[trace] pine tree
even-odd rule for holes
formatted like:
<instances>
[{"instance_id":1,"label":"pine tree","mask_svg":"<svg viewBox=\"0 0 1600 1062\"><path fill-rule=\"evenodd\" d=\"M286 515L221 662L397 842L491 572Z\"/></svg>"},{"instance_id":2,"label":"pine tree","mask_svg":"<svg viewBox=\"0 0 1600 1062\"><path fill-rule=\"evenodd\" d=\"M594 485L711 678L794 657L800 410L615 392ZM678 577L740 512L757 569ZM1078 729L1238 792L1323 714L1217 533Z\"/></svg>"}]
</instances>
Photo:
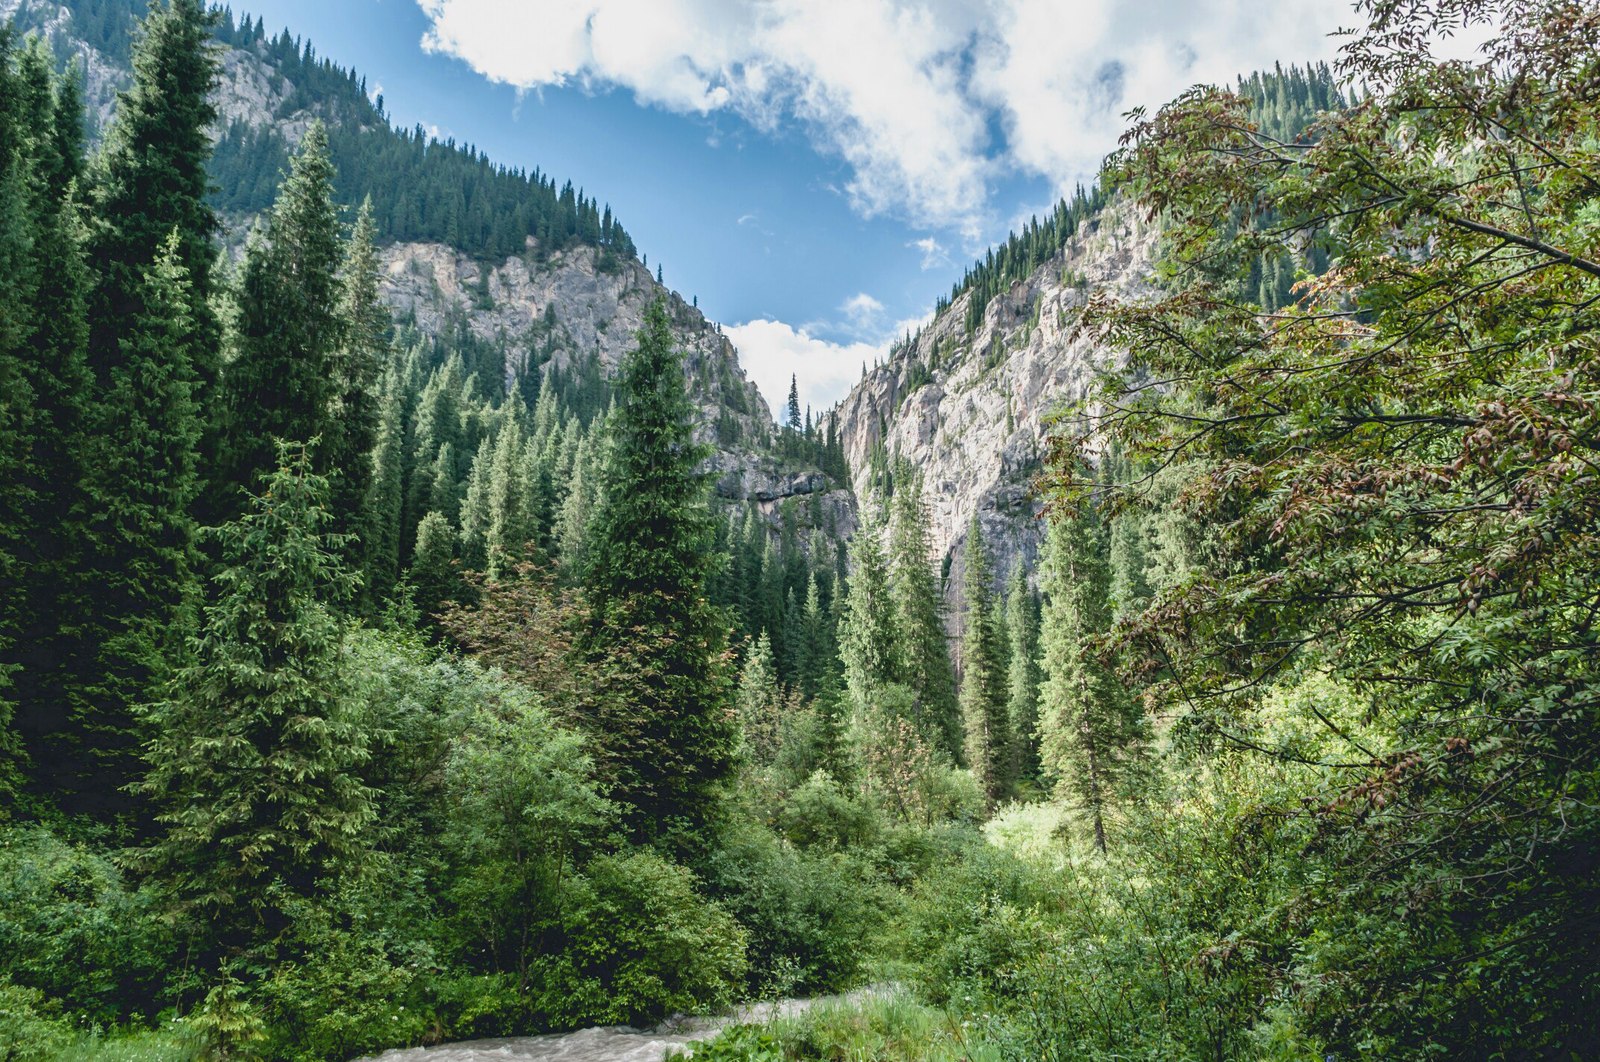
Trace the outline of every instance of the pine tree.
<instances>
[{"instance_id":1,"label":"pine tree","mask_svg":"<svg viewBox=\"0 0 1600 1062\"><path fill-rule=\"evenodd\" d=\"M975 514L967 535L963 597L962 681L960 703L965 729L965 749L967 762L979 781L991 806L1011 792L1013 755L1012 738L1007 710L1007 692L991 589L992 573Z\"/></svg>"},{"instance_id":2,"label":"pine tree","mask_svg":"<svg viewBox=\"0 0 1600 1062\"><path fill-rule=\"evenodd\" d=\"M771 762L777 750L783 697L775 668L773 650L767 634L763 631L752 645L741 673L735 700L736 711L744 738L745 747L756 764L765 765Z\"/></svg>"},{"instance_id":3,"label":"pine tree","mask_svg":"<svg viewBox=\"0 0 1600 1062\"><path fill-rule=\"evenodd\" d=\"M613 778L613 791L637 835L689 846L700 841L734 763L738 736L729 718L730 679L723 658L726 636L724 620L706 597L715 562L706 548L711 538L707 479L698 467L704 452L693 440L694 413L662 300L650 305L635 348L624 357L616 383L617 407L607 422L610 445L585 594L594 619L585 642L590 658L614 673L613 695L599 699L592 724Z\"/></svg>"},{"instance_id":4,"label":"pine tree","mask_svg":"<svg viewBox=\"0 0 1600 1062\"><path fill-rule=\"evenodd\" d=\"M203 417L201 452L207 469L215 452L217 393L221 361L221 327L213 307L214 237L219 227L209 201L207 164L212 152L210 131L217 115L210 98L220 70L210 36L220 16L199 0L170 0L151 6L135 37L132 87L119 96L115 118L100 158L92 193L93 221L88 248L93 275L98 279L91 304L90 358L101 385L120 362L120 337L126 320L140 314L145 276L163 254L170 235L177 233L176 259L187 278L183 318L190 331L177 337L167 359L186 362L193 377L193 401ZM114 496L99 504L116 505Z\"/></svg>"},{"instance_id":5,"label":"pine tree","mask_svg":"<svg viewBox=\"0 0 1600 1062\"><path fill-rule=\"evenodd\" d=\"M306 443L327 433L338 387L334 373L335 352L345 331L341 326L339 273L343 252L332 195L334 179L325 126L314 121L307 131L264 228L255 235L246 254L239 297L237 349L223 382L226 413L221 482L225 494L217 499L218 511L228 514L237 507L237 491L251 491L258 477L274 467L276 442ZM331 456L319 448L317 468L326 469Z\"/></svg>"},{"instance_id":6,"label":"pine tree","mask_svg":"<svg viewBox=\"0 0 1600 1062\"><path fill-rule=\"evenodd\" d=\"M194 527L189 514L197 494L200 415L195 400L196 379L181 351L192 327L187 316L189 290L175 235L150 270L135 298L141 312L123 323L116 365L108 370L96 405L97 425L83 463L90 498L117 500L115 505L95 508L88 519L80 595L95 602L91 622L76 655L82 683L67 692L65 727L44 739L55 767L53 783L69 790L66 806L104 815L129 810L131 802L123 790L138 771L133 707L153 695L179 658L191 623L195 583Z\"/></svg>"},{"instance_id":7,"label":"pine tree","mask_svg":"<svg viewBox=\"0 0 1600 1062\"><path fill-rule=\"evenodd\" d=\"M889 591L887 566L880 542L880 529L869 504L860 525L850 541L850 573L839 634L839 646L846 686L854 709L860 713L875 703L887 686L898 681L903 671L898 630L895 625L894 610Z\"/></svg>"},{"instance_id":8,"label":"pine tree","mask_svg":"<svg viewBox=\"0 0 1600 1062\"><path fill-rule=\"evenodd\" d=\"M800 430L801 422L800 403L796 375L792 374L786 409L787 413L786 425L792 433Z\"/></svg>"},{"instance_id":9,"label":"pine tree","mask_svg":"<svg viewBox=\"0 0 1600 1062\"><path fill-rule=\"evenodd\" d=\"M1013 772L1017 779L1030 781L1038 778L1040 770L1038 719L1039 694L1042 677L1038 660L1040 615L1038 599L1028 585L1023 565L1019 563L1015 568L1008 588L1006 614L1010 647L1007 712L1013 741Z\"/></svg>"},{"instance_id":10,"label":"pine tree","mask_svg":"<svg viewBox=\"0 0 1600 1062\"><path fill-rule=\"evenodd\" d=\"M166 828L149 853L216 948L226 951L269 940L287 923L286 902L319 894L360 862L364 829L374 818L373 804L355 772L366 757L365 736L354 719L341 651L343 628L333 608L353 590L356 582L337 563L337 543L326 534L328 482L312 472L308 452L302 447L269 476L244 517L218 530L224 565L214 579L214 598L193 648L194 662L179 672L167 697L150 711L149 773L140 789L161 803L159 822Z\"/></svg>"},{"instance_id":11,"label":"pine tree","mask_svg":"<svg viewBox=\"0 0 1600 1062\"><path fill-rule=\"evenodd\" d=\"M1107 846L1106 816L1143 736L1143 720L1136 703L1101 661L1093 641L1110 625L1109 578L1104 531L1093 509L1086 505L1077 514L1058 514L1051 519L1046 539L1044 579L1047 598L1041 625L1045 677L1040 706L1041 755L1044 771L1061 797L1072 800L1089 815L1095 844L1103 854Z\"/></svg>"},{"instance_id":12,"label":"pine tree","mask_svg":"<svg viewBox=\"0 0 1600 1062\"><path fill-rule=\"evenodd\" d=\"M890 597L903 656L904 679L918 697L919 723L939 748L953 761L962 756L962 721L945 628L941 612L942 601L931 559L931 540L919 476L907 475L893 498L890 545Z\"/></svg>"},{"instance_id":13,"label":"pine tree","mask_svg":"<svg viewBox=\"0 0 1600 1062\"><path fill-rule=\"evenodd\" d=\"M423 517L417 529L415 549L409 573L410 580L415 590L416 607L422 616L435 617L447 603L457 600L460 596L461 578L455 564L459 539L456 532L446 517L437 511L430 511Z\"/></svg>"},{"instance_id":14,"label":"pine tree","mask_svg":"<svg viewBox=\"0 0 1600 1062\"><path fill-rule=\"evenodd\" d=\"M373 457L381 423L380 377L391 356L390 342L391 318L379 295L379 266L371 197L364 200L343 257L338 313L341 339L330 360L333 395L319 453L330 480L330 511L335 514L335 532L350 536L346 564L372 578L373 528L365 508L376 472Z\"/></svg>"}]
</instances>

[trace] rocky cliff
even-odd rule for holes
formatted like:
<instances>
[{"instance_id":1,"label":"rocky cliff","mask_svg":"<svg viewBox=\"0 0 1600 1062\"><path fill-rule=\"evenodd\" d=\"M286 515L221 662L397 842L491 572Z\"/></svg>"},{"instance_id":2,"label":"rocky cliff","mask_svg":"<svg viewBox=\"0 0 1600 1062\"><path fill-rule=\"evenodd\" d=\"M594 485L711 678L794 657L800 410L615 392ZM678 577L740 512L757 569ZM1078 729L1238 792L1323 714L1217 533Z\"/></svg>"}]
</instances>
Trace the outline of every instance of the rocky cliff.
<instances>
[{"instance_id":1,"label":"rocky cliff","mask_svg":"<svg viewBox=\"0 0 1600 1062\"><path fill-rule=\"evenodd\" d=\"M912 340L866 376L831 414L853 468L856 494L869 504L874 463L901 458L921 475L930 515L934 550L947 570L946 594L953 602L961 584L963 547L974 512L993 555L997 584L1001 586L1018 563L1033 571L1042 537L1041 505L1032 488L1045 450L1049 415L1084 396L1105 353L1073 335L1072 324L1090 292L1103 288L1132 298L1150 289L1157 231L1116 200L1080 226L1061 253L988 303L980 325L969 333L965 323L971 293L963 294Z\"/></svg>"},{"instance_id":2,"label":"rocky cliff","mask_svg":"<svg viewBox=\"0 0 1600 1062\"><path fill-rule=\"evenodd\" d=\"M384 247L384 297L399 318L434 336L463 325L480 338L507 342L514 361L535 349L554 352L549 365L565 367L592 356L611 372L633 341L648 303L665 297L701 419L700 437L717 448L711 463L719 496L729 501L751 501L769 513L785 498L836 491L828 502L847 528L854 525L848 502L823 475L775 457L770 407L740 366L735 348L700 311L660 284L640 262L581 245L547 254L530 238L524 254L488 263L441 243L397 243ZM338 108L298 90L291 74L274 62L268 41L219 49L217 134L237 124L273 127L291 147L315 117L337 122L351 119ZM22 28L44 34L62 58L74 57L83 72L86 99L96 130L110 121L118 92L132 81L127 62L92 44L79 33L73 12L84 5L46 0L0 0L0 21L15 18ZM226 241L237 256L253 218L226 217Z\"/></svg>"},{"instance_id":3,"label":"rocky cliff","mask_svg":"<svg viewBox=\"0 0 1600 1062\"><path fill-rule=\"evenodd\" d=\"M699 437L718 449L713 461L719 495L729 500L750 500L760 504L826 490L831 486L819 472L790 467L771 455L774 422L765 400L739 364L737 352L718 327L675 293L662 287L638 260L605 259L595 248L579 246L543 258L531 242L526 255L486 264L441 244L395 244L384 248L384 297L399 318L432 335L443 335L460 321L480 338L508 343L513 372L535 347L554 349L549 365L565 367L593 357L610 373L633 343L649 303L664 297L700 416Z\"/></svg>"}]
</instances>

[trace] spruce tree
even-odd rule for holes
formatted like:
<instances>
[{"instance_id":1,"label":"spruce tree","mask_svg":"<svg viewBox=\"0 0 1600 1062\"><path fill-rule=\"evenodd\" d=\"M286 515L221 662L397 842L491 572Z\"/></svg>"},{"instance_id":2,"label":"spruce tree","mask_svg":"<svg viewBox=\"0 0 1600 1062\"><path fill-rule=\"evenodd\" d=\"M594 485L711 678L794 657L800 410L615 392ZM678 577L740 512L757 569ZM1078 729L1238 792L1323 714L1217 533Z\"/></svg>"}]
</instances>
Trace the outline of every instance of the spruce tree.
<instances>
[{"instance_id":1,"label":"spruce tree","mask_svg":"<svg viewBox=\"0 0 1600 1062\"><path fill-rule=\"evenodd\" d=\"M850 572L839 631L839 649L844 668L844 678L853 708L859 713L876 703L886 687L899 681L903 671L900 641L889 591L887 566L880 540L880 528L870 503L860 525L850 540Z\"/></svg>"},{"instance_id":2,"label":"spruce tree","mask_svg":"<svg viewBox=\"0 0 1600 1062\"><path fill-rule=\"evenodd\" d=\"M906 475L893 499L890 544L890 596L904 661L904 680L916 694L922 723L931 738L953 762L962 756L962 721L942 612L942 600L931 556L931 541L920 476Z\"/></svg>"},{"instance_id":3,"label":"spruce tree","mask_svg":"<svg viewBox=\"0 0 1600 1062\"><path fill-rule=\"evenodd\" d=\"M340 267L344 255L332 196L334 176L325 126L315 121L308 129L263 229L253 236L244 264L239 293L237 349L227 371L224 389L226 412L219 511L228 514L237 508L238 490L252 490L259 477L274 468L277 442L306 443L330 429L330 414L337 392L333 362L342 336ZM317 467L325 470L331 456L319 448Z\"/></svg>"},{"instance_id":4,"label":"spruce tree","mask_svg":"<svg viewBox=\"0 0 1600 1062\"><path fill-rule=\"evenodd\" d=\"M608 420L609 449L585 592L593 619L584 644L592 660L614 674L610 695L598 699L592 725L610 770L612 791L637 835L689 847L702 841L734 762L738 735L729 717L730 679L724 657L726 622L706 597L715 562L707 549L711 536L707 477L698 469L704 450L693 439L694 412L663 302L658 299L648 308L636 347L624 357L616 382L617 407Z\"/></svg>"},{"instance_id":5,"label":"spruce tree","mask_svg":"<svg viewBox=\"0 0 1600 1062\"><path fill-rule=\"evenodd\" d=\"M209 470L216 440L217 389L221 362L221 327L213 307L216 218L209 202L207 165L212 153L210 132L217 115L210 96L220 71L211 34L220 16L200 0L169 0L153 4L135 35L132 86L119 96L115 117L93 176L93 223L87 249L96 283L91 306L91 359L101 385L119 362L119 339L126 321L140 313L145 276L163 252L170 235L177 233L176 259L187 278L184 315L189 331L177 337L168 359L187 362L193 375L193 399L202 416L202 455ZM105 498L99 504L116 505L115 498Z\"/></svg>"},{"instance_id":6,"label":"spruce tree","mask_svg":"<svg viewBox=\"0 0 1600 1062\"><path fill-rule=\"evenodd\" d=\"M586 438L580 445L574 460L574 470L556 520L554 539L560 574L566 582L576 584L587 567L586 541L595 498L594 482L598 472L592 459L593 445Z\"/></svg>"},{"instance_id":7,"label":"spruce tree","mask_svg":"<svg viewBox=\"0 0 1600 1062\"><path fill-rule=\"evenodd\" d=\"M1012 738L1007 708L1006 676L1001 665L1000 634L994 613L991 584L992 572L976 514L967 533L963 595L962 681L960 703L965 729L965 756L991 805L1004 798L1011 790L1013 757Z\"/></svg>"},{"instance_id":8,"label":"spruce tree","mask_svg":"<svg viewBox=\"0 0 1600 1062\"><path fill-rule=\"evenodd\" d=\"M266 478L245 515L217 531L224 565L214 578L214 597L192 649L193 662L178 673L168 695L150 710L149 772L140 789L160 802L163 833L150 850L207 943L225 952L272 939L287 923L286 905L293 899L318 895L359 864L364 830L374 819L373 803L356 773L366 757L366 737L354 718L341 648L344 628L334 608L352 592L356 581L337 562L337 543L326 533L328 482L313 472L308 451L284 449L282 467Z\"/></svg>"},{"instance_id":9,"label":"spruce tree","mask_svg":"<svg viewBox=\"0 0 1600 1062\"><path fill-rule=\"evenodd\" d=\"M783 697L775 667L773 650L767 634L763 630L751 646L740 677L735 699L735 705L747 752L757 765L771 764L778 745Z\"/></svg>"},{"instance_id":10,"label":"spruce tree","mask_svg":"<svg viewBox=\"0 0 1600 1062\"><path fill-rule=\"evenodd\" d=\"M1009 633L1010 656L1007 686L1008 698L1007 711L1013 742L1013 760L1014 778L1029 781L1037 779L1040 771L1038 720L1039 689L1042 678L1039 662L1039 605L1037 597L1029 587L1023 565L1018 563L1008 586L1006 616Z\"/></svg>"},{"instance_id":11,"label":"spruce tree","mask_svg":"<svg viewBox=\"0 0 1600 1062\"><path fill-rule=\"evenodd\" d=\"M74 181L81 175L81 105L75 90L76 69L60 80L51 76L53 62L42 40L34 37L14 67L9 39L0 35L0 274L7 279L0 297L0 575L0 794L16 787L26 744L39 754L38 737L59 728L66 692L74 684L76 667L70 630L93 606L74 574L84 543L83 522L88 513L81 473L92 388L86 360L85 273Z\"/></svg>"},{"instance_id":12,"label":"spruce tree","mask_svg":"<svg viewBox=\"0 0 1600 1062\"><path fill-rule=\"evenodd\" d=\"M319 452L330 479L330 510L335 516L335 531L350 536L346 564L372 578L373 528L365 508L376 472L373 457L382 418L380 378L390 359L391 315L379 296L380 271L371 197L364 200L344 254L338 311L341 339L331 358L332 403Z\"/></svg>"},{"instance_id":13,"label":"spruce tree","mask_svg":"<svg viewBox=\"0 0 1600 1062\"><path fill-rule=\"evenodd\" d=\"M801 417L799 396L796 375L792 374L786 409L787 414L786 427L793 433L799 431L801 424Z\"/></svg>"},{"instance_id":14,"label":"spruce tree","mask_svg":"<svg viewBox=\"0 0 1600 1062\"><path fill-rule=\"evenodd\" d=\"M60 541L71 553L70 570L56 586L56 637L33 641L50 654L26 712L39 789L58 792L66 809L108 816L132 809L124 788L136 769L132 706L150 697L180 651L193 589L191 554L196 475L219 357L218 325L210 303L215 220L206 200L215 61L207 44L213 18L197 0L174 0L151 9L133 49L134 83L123 95L89 188L90 213L83 245L88 264L87 365L90 392L82 422L81 500L61 507L79 512L77 526ZM83 172L72 145L79 137L76 114L59 113L33 131L56 141L57 164L44 182L67 186ZM75 303L72 252L49 282L54 297ZM73 331L75 311L59 303L50 327ZM25 277L7 270L6 285L14 289ZM76 108L76 93L69 89L59 106ZM77 225L68 212L58 238Z\"/></svg>"},{"instance_id":15,"label":"spruce tree","mask_svg":"<svg viewBox=\"0 0 1600 1062\"><path fill-rule=\"evenodd\" d=\"M365 590L370 606L387 598L399 579L404 489L407 460L404 415L404 384L398 372L391 370L386 376L382 389L376 443L370 458L370 484L361 508L366 570Z\"/></svg>"},{"instance_id":16,"label":"spruce tree","mask_svg":"<svg viewBox=\"0 0 1600 1062\"><path fill-rule=\"evenodd\" d=\"M64 805L99 815L128 811L132 804L123 789L139 771L133 707L153 697L178 661L193 619L195 584L194 526L189 514L198 492L198 447L202 419L194 396L198 381L182 351L193 326L188 319L189 288L175 233L146 275L135 298L140 311L122 324L116 365L107 367L95 409L98 425L84 456L85 484L92 500L115 499L115 505L97 505L89 515L79 594L95 603L76 655L82 682L67 692L65 726L45 739L55 766L53 782L69 791Z\"/></svg>"},{"instance_id":17,"label":"spruce tree","mask_svg":"<svg viewBox=\"0 0 1600 1062\"><path fill-rule=\"evenodd\" d=\"M447 603L457 600L460 596L461 578L455 564L459 540L456 532L446 517L437 511L430 511L422 518L417 530L415 548L408 576L414 588L416 606L420 614L430 618L436 616Z\"/></svg>"},{"instance_id":18,"label":"spruce tree","mask_svg":"<svg viewBox=\"0 0 1600 1062\"><path fill-rule=\"evenodd\" d=\"M1106 817L1143 737L1143 719L1136 703L1101 660L1094 642L1110 625L1109 578L1104 529L1093 508L1086 504L1075 513L1057 512L1049 522L1044 559L1046 602L1041 622L1045 680L1041 693L1040 722L1042 768L1060 797L1071 801L1089 816L1095 845L1103 854L1107 846Z\"/></svg>"}]
</instances>

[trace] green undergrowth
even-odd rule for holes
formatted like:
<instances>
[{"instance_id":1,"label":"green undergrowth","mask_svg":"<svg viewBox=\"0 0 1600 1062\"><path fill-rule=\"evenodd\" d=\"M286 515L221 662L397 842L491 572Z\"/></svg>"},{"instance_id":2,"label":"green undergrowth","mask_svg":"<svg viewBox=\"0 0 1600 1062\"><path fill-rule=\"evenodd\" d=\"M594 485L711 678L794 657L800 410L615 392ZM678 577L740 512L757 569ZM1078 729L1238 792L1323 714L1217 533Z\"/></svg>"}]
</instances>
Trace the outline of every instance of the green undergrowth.
<instances>
[{"instance_id":1,"label":"green undergrowth","mask_svg":"<svg viewBox=\"0 0 1600 1062\"><path fill-rule=\"evenodd\" d=\"M982 1041L973 1023L955 1017L951 1012L921 1003L901 991L858 999L820 1004L802 1014L776 1018L764 1023L734 1025L714 1039L692 1045L688 1051L671 1054L668 1059L693 1059L697 1062L785 1062L793 1059L835 1062L990 1062L1002 1056Z\"/></svg>"}]
</instances>

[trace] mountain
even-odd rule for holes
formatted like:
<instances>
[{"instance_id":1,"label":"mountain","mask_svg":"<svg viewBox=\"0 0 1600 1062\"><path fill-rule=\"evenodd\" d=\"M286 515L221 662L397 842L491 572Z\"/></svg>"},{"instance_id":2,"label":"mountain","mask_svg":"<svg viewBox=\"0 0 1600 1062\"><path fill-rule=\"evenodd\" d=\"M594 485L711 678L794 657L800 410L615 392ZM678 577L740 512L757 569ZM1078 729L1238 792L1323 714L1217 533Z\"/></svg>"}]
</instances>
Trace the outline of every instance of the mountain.
<instances>
[{"instance_id":1,"label":"mountain","mask_svg":"<svg viewBox=\"0 0 1600 1062\"><path fill-rule=\"evenodd\" d=\"M979 286L969 286L883 364L869 371L825 421L834 423L853 470L856 494L863 498L892 492L899 467L922 475L935 552L942 560L947 598L961 585L963 548L975 512L994 559L996 586L1004 585L1017 563L1032 571L1043 535L1040 502L1031 488L1045 450L1051 414L1087 393L1102 354L1093 344L1072 335L1077 308L1097 289L1132 298L1151 290L1158 231L1124 203L1114 201L1089 215L1048 259L985 300Z\"/></svg>"},{"instance_id":2,"label":"mountain","mask_svg":"<svg viewBox=\"0 0 1600 1062\"><path fill-rule=\"evenodd\" d=\"M770 409L739 363L737 352L713 322L650 274L611 208L548 175L500 167L472 147L430 138L421 129L397 130L358 74L319 56L309 41L267 33L261 20L222 11L218 26L220 80L213 97L218 113L212 164L213 202L226 225L225 241L236 257L255 218L269 207L290 154L314 119L327 123L339 199L350 208L371 196L383 260L383 297L403 323L434 339L462 333L503 348L508 383L535 361L544 372L582 373L591 360L608 375L629 346L651 300L665 298L702 423L701 439L714 445L719 497L730 502L752 500L769 510L781 499L837 487L807 462L781 455ZM143 0L0 0L0 20L11 19L20 32L38 32L81 68L93 136L109 121L119 91L131 83L130 45ZM847 511L845 500L835 497L832 507Z\"/></svg>"},{"instance_id":3,"label":"mountain","mask_svg":"<svg viewBox=\"0 0 1600 1062\"><path fill-rule=\"evenodd\" d=\"M923 478L934 549L943 570L948 614L955 615L966 538L975 512L994 562L995 588L1004 586L1018 563L1032 574L1043 535L1042 505L1033 488L1051 429L1050 418L1086 397L1106 353L1072 329L1079 309L1095 291L1126 300L1155 295L1160 230L1125 199L1097 185L1060 201L1055 209L986 253L936 306L933 321L889 352L822 421L837 432L853 471L853 487L859 499L887 498L907 470ZM1346 105L1337 82L1327 65L1256 73L1238 82L1264 132L1287 141L1302 137L1316 113ZM1270 308L1287 302L1298 271L1323 272L1328 259L1314 244L1258 262L1241 282L1241 293Z\"/></svg>"}]
</instances>

